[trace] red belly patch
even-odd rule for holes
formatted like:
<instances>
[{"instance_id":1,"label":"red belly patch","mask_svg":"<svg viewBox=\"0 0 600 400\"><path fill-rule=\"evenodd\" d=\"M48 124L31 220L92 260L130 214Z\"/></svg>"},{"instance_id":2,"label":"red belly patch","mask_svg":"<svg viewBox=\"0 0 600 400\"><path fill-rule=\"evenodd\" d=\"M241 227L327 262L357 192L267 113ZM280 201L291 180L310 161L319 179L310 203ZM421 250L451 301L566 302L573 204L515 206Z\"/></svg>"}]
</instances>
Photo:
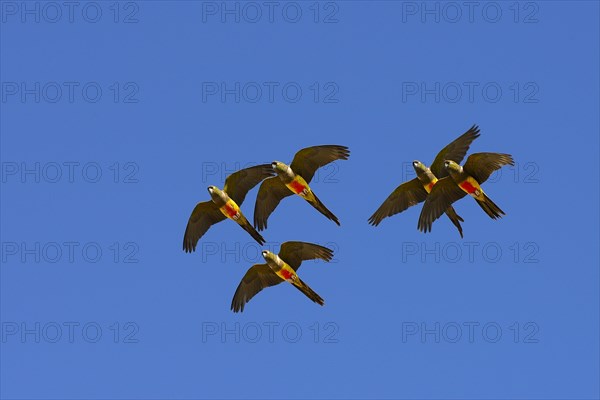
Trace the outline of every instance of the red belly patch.
<instances>
[{"instance_id":1,"label":"red belly patch","mask_svg":"<svg viewBox=\"0 0 600 400\"><path fill-rule=\"evenodd\" d=\"M292 181L290 184L290 186L294 192L294 193L299 194L303 192L306 188L302 183L296 181Z\"/></svg>"},{"instance_id":2,"label":"red belly patch","mask_svg":"<svg viewBox=\"0 0 600 400\"><path fill-rule=\"evenodd\" d=\"M427 183L426 190L429 194L430 193L436 182L432 182L428 184Z\"/></svg>"},{"instance_id":3,"label":"red belly patch","mask_svg":"<svg viewBox=\"0 0 600 400\"><path fill-rule=\"evenodd\" d=\"M281 277L285 280L286 280L290 279L293 274L285 269L281 269L280 272Z\"/></svg>"},{"instance_id":4,"label":"red belly patch","mask_svg":"<svg viewBox=\"0 0 600 400\"><path fill-rule=\"evenodd\" d=\"M463 181L459 186L465 191L470 194L475 192L477 189L476 187L472 185L469 181Z\"/></svg>"},{"instance_id":5,"label":"red belly patch","mask_svg":"<svg viewBox=\"0 0 600 400\"><path fill-rule=\"evenodd\" d=\"M228 204L225 207L225 211L229 217L234 217L237 213L236 209L232 206Z\"/></svg>"}]
</instances>

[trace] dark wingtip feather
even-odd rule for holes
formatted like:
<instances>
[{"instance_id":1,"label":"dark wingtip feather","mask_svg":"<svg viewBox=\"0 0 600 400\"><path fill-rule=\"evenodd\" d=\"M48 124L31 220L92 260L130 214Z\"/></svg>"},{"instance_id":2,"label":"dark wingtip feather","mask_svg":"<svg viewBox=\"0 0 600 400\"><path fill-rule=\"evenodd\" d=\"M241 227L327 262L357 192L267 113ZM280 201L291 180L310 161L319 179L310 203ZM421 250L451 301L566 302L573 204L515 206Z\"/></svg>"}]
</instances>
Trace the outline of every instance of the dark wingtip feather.
<instances>
[{"instance_id":1,"label":"dark wingtip feather","mask_svg":"<svg viewBox=\"0 0 600 400\"><path fill-rule=\"evenodd\" d=\"M344 160L348 160L350 155L350 150L347 146L337 145L327 145L324 147L329 147L335 150L336 152L337 159Z\"/></svg>"},{"instance_id":2,"label":"dark wingtip feather","mask_svg":"<svg viewBox=\"0 0 600 400\"><path fill-rule=\"evenodd\" d=\"M512 155L509 154L505 154L506 157L508 161L506 161L508 165L514 166L515 165L514 160L512 156Z\"/></svg>"},{"instance_id":3,"label":"dark wingtip feather","mask_svg":"<svg viewBox=\"0 0 600 400\"><path fill-rule=\"evenodd\" d=\"M368 219L368 223L373 226L378 226L381 222L383 219L378 216L377 212L376 212Z\"/></svg>"},{"instance_id":4,"label":"dark wingtip feather","mask_svg":"<svg viewBox=\"0 0 600 400\"><path fill-rule=\"evenodd\" d=\"M231 306L230 308L234 313L243 312L245 307L246 301L245 297L241 298L241 299L236 297L237 293L237 290L235 295L233 299L232 300Z\"/></svg>"},{"instance_id":5,"label":"dark wingtip feather","mask_svg":"<svg viewBox=\"0 0 600 400\"><path fill-rule=\"evenodd\" d=\"M183 245L183 249L185 253L191 253L195 251L196 247L196 245L192 244L184 239Z\"/></svg>"},{"instance_id":6,"label":"dark wingtip feather","mask_svg":"<svg viewBox=\"0 0 600 400\"><path fill-rule=\"evenodd\" d=\"M327 262L331 261L332 260L334 255L333 250L323 246L319 246L321 251L318 253L319 257Z\"/></svg>"}]
</instances>

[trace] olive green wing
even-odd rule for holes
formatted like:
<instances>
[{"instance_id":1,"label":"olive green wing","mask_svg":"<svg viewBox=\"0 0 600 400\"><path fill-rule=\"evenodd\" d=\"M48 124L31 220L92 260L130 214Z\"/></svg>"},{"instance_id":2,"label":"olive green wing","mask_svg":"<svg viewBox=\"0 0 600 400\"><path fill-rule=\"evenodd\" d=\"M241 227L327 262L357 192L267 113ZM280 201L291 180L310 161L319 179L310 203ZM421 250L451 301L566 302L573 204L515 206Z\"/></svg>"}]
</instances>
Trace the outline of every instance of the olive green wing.
<instances>
[{"instance_id":1,"label":"olive green wing","mask_svg":"<svg viewBox=\"0 0 600 400\"><path fill-rule=\"evenodd\" d=\"M183 241L183 248L185 252L190 253L195 251L198 240L203 236L212 225L225 219L225 217L220 211L214 202L210 201L198 203L193 210L189 218L186 228Z\"/></svg>"},{"instance_id":2,"label":"olive green wing","mask_svg":"<svg viewBox=\"0 0 600 400\"><path fill-rule=\"evenodd\" d=\"M438 179L448 176L448 173L444 167L444 160L452 160L459 165L468 151L471 144L474 140L480 136L480 130L477 125L473 125L470 129L442 149L437 155L431 165L430 169Z\"/></svg>"},{"instance_id":3,"label":"olive green wing","mask_svg":"<svg viewBox=\"0 0 600 400\"><path fill-rule=\"evenodd\" d=\"M321 259L329 262L333 257L333 252L331 249L316 244L296 241L290 241L282 243L278 256L296 271L304 260Z\"/></svg>"},{"instance_id":4,"label":"olive green wing","mask_svg":"<svg viewBox=\"0 0 600 400\"><path fill-rule=\"evenodd\" d=\"M258 293L265 288L276 285L284 281L275 273L271 269L267 264L255 264L245 274L237 288L233 297L231 305L231 310L235 312L242 312L246 304Z\"/></svg>"},{"instance_id":5,"label":"olive green wing","mask_svg":"<svg viewBox=\"0 0 600 400\"><path fill-rule=\"evenodd\" d=\"M418 222L418 228L420 231L427 232L431 231L433 222L441 216L448 208L451 204L465 196L467 193L458 187L451 177L439 179L429 194L426 199L420 214Z\"/></svg>"},{"instance_id":6,"label":"olive green wing","mask_svg":"<svg viewBox=\"0 0 600 400\"><path fill-rule=\"evenodd\" d=\"M274 175L274 172L270 164L263 164L240 170L228 176L225 181L224 191L228 194L231 199L235 201L239 205L241 205L249 191L255 186L266 178Z\"/></svg>"},{"instance_id":7,"label":"olive green wing","mask_svg":"<svg viewBox=\"0 0 600 400\"><path fill-rule=\"evenodd\" d=\"M423 186L417 178L415 178L402 184L395 189L381 205L369 219L369 223L376 226L385 218L401 212L412 206L424 201L427 197L427 192Z\"/></svg>"},{"instance_id":8,"label":"olive green wing","mask_svg":"<svg viewBox=\"0 0 600 400\"><path fill-rule=\"evenodd\" d=\"M506 165L514 165L514 161L511 155L500 153L474 153L469 156L463 168L463 171L474 178L477 182L481 184L487 180L493 172Z\"/></svg>"},{"instance_id":9,"label":"olive green wing","mask_svg":"<svg viewBox=\"0 0 600 400\"><path fill-rule=\"evenodd\" d=\"M267 228L267 221L270 215L278 205L282 199L293 194L293 192L288 189L278 176L276 176L264 180L259 189L255 205L254 214L254 226L260 231Z\"/></svg>"},{"instance_id":10,"label":"olive green wing","mask_svg":"<svg viewBox=\"0 0 600 400\"><path fill-rule=\"evenodd\" d=\"M290 166L293 171L303 177L309 184L317 170L317 169L337 160L347 160L350 155L349 147L336 145L319 145L321 146L316 146L305 148L297 152Z\"/></svg>"}]
</instances>

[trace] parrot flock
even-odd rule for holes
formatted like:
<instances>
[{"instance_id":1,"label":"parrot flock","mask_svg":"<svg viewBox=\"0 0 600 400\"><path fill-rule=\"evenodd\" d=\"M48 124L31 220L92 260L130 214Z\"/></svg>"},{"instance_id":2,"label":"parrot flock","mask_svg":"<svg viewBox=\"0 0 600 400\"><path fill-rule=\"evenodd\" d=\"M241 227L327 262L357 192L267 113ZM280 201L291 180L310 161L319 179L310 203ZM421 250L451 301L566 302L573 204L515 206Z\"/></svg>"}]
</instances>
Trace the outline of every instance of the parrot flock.
<instances>
[{"instance_id":1,"label":"parrot flock","mask_svg":"<svg viewBox=\"0 0 600 400\"><path fill-rule=\"evenodd\" d=\"M267 220L284 198L294 195L300 196L320 213L339 226L339 220L316 195L309 185L318 169L336 160L348 160L350 155L348 147L337 145L322 145L305 148L298 151L289 165L279 161L246 168L233 173L226 178L223 189L209 185L210 200L198 203L191 213L184 233L183 250L189 253L194 252L199 240L211 226L226 219L234 221L262 246L266 242L259 232L267 229ZM416 159L412 164L417 177L399 185L386 199L367 221L375 227L386 218L402 212L412 206L424 202L417 224L419 231L431 232L433 222L445 213L463 238L463 231L460 223L464 221L456 212L452 204L469 194L487 215L496 220L506 214L486 195L481 186L493 172L506 165L515 165L511 155L500 153L473 153L467 159L464 165L460 165L472 142L481 135L478 127L474 124L470 129L445 147L438 153L429 168ZM295 241L281 243L279 254L264 250L262 254L265 264L256 264L249 268L237 287L231 303L231 311L242 312L246 303L263 289L287 281L314 302L324 306L324 300L298 277L297 271L303 260L321 259L327 262L333 259L333 251L317 244ZM252 225L240 208L248 192L260 183L254 210Z\"/></svg>"}]
</instances>

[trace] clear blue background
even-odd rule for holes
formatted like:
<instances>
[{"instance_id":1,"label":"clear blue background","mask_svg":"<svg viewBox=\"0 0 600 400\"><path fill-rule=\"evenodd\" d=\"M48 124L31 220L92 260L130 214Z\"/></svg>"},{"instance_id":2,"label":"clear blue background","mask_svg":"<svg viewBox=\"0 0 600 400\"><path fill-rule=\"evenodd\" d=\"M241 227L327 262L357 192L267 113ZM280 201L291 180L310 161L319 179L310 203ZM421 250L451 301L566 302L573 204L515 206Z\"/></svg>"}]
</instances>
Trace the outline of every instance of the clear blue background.
<instances>
[{"instance_id":1,"label":"clear blue background","mask_svg":"<svg viewBox=\"0 0 600 400\"><path fill-rule=\"evenodd\" d=\"M338 2L337 23L314 23L310 3L301 3L303 15L299 23L288 23L276 12L274 23L220 22L218 16L202 17L202 3L140 1L136 24L114 23L109 3L101 3L103 18L96 24L82 20L36 23L8 15L1 26L1 78L3 82L97 81L104 89L102 100L47 103L11 97L1 103L1 162L98 162L103 168L103 179L94 185L84 181L49 183L9 177L1 189L2 242L99 242L105 252L101 262L23 262L11 255L1 267L1 318L3 323L96 322L104 329L99 343L62 338L57 344L10 335L1 345L1 397L11 398L599 398L598 152L599 148L599 8L597 2L539 2L533 23L515 22L511 3L498 3L504 13L498 23L487 22L478 10L472 23L464 16L457 23L403 14L401 2ZM224 255L185 254L180 248L188 215L197 201L208 200L207 186L224 184L219 174L203 180L202 171L210 163L241 164L291 159L298 149L316 144L344 144L353 151L350 160L336 164L333 183L321 179L311 186L341 220L339 228L298 199L286 199L272 216L264 235L270 243L291 240L332 243L337 252L335 263L307 262L299 273L327 302L321 309L284 284L259 294L241 315L228 310L233 292L252 260ZM373 228L365 221L402 179L408 162L417 159L430 163L437 151L475 122L483 131L470 150L510 152L521 166L518 179L506 168L501 178L485 186L490 196L507 212L506 218L493 222L468 198L455 205L464 220L465 242L497 243L504 252L500 262L488 262L478 250L472 263L464 255L456 262L405 255L402 246L464 245L445 217L426 236L415 229L420 205ZM235 103L230 97L223 104L216 95L202 102L202 82L298 82L305 91L297 104L283 100ZM504 93L496 104L482 99L480 90L472 103L464 95L457 103L414 96L402 100L402 82L472 82L498 82ZM405 323L445 324L470 322L499 324L504 332L498 343L488 343L479 332L471 344L464 335L457 343L417 335L402 339ZM297 343L289 343L278 329L272 344L264 334L257 343L214 335L202 340L203 323L232 329L238 321L243 328L270 322L299 324L304 334ZM250 237L233 223L224 222L210 229L201 242L254 247ZM136 264L113 263L107 246L135 242L139 247ZM113 103L108 86L114 82L138 84L137 103ZM338 84L337 103L314 103L309 87L314 82ZM136 162L138 183L112 183L110 164ZM109 325L137 323L136 343L113 343ZM537 343L514 342L509 326L535 322ZM536 103L515 102L509 86L536 82ZM537 246L536 263L523 263L524 249L515 263L508 247L517 242L521 248L531 241ZM310 326L326 327L338 327L328 344L321 335L315 344ZM536 182L525 183L523 167L528 161L537 165ZM251 219L256 192L254 188L241 208Z\"/></svg>"}]
</instances>

